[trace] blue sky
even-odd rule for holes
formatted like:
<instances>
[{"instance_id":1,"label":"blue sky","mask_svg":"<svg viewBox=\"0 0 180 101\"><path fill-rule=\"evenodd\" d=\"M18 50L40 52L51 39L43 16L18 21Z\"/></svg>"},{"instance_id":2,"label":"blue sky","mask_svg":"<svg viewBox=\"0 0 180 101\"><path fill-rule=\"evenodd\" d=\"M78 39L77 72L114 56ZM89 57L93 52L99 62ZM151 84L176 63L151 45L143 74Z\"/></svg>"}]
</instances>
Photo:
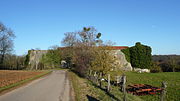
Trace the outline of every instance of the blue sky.
<instances>
[{"instance_id":1,"label":"blue sky","mask_svg":"<svg viewBox=\"0 0 180 101\"><path fill-rule=\"evenodd\" d=\"M133 46L137 42L151 46L153 51L152 54L180 54L180 0L0 0L0 22L4 23L6 26L12 28L17 37L14 42L14 53L20 55L26 54L28 50L38 48L42 49L46 49L53 45L57 45L61 46L61 41L63 38L65 32L69 32L81 30L85 26L93 26L98 29L98 31L102 33L102 40L110 40L116 43L116 45L123 46Z\"/></svg>"}]
</instances>

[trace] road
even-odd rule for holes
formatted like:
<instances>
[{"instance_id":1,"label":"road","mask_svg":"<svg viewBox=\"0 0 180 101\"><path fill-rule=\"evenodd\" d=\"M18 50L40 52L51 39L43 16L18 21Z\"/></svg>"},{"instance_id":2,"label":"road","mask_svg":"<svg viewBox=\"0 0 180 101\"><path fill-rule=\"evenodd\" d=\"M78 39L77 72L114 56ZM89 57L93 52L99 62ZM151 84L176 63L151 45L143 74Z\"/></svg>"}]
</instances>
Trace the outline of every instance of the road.
<instances>
[{"instance_id":1,"label":"road","mask_svg":"<svg viewBox=\"0 0 180 101\"><path fill-rule=\"evenodd\" d=\"M54 71L50 74L46 76L39 79L35 80L30 83L26 85L16 89L12 91L0 96L0 101L73 101L73 99L69 81L67 77L67 75L66 71L59 70L55 70L57 71Z\"/></svg>"}]
</instances>

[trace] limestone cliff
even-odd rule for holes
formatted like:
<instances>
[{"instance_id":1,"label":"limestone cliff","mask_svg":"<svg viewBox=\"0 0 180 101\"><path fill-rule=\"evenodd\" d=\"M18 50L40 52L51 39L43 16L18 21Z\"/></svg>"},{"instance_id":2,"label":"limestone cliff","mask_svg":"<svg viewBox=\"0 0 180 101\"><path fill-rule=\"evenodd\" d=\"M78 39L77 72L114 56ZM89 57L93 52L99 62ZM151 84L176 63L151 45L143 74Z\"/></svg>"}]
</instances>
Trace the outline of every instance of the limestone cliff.
<instances>
[{"instance_id":1,"label":"limestone cliff","mask_svg":"<svg viewBox=\"0 0 180 101\"><path fill-rule=\"evenodd\" d=\"M40 62L41 57L42 59L43 54L46 54L47 52L47 50L31 50L29 53L29 65L30 69L38 69L38 66Z\"/></svg>"},{"instance_id":2,"label":"limestone cliff","mask_svg":"<svg viewBox=\"0 0 180 101\"><path fill-rule=\"evenodd\" d=\"M117 59L116 64L120 67L117 67L117 70L132 71L132 67L130 63L126 60L125 54L120 50L112 50L114 54Z\"/></svg>"}]
</instances>

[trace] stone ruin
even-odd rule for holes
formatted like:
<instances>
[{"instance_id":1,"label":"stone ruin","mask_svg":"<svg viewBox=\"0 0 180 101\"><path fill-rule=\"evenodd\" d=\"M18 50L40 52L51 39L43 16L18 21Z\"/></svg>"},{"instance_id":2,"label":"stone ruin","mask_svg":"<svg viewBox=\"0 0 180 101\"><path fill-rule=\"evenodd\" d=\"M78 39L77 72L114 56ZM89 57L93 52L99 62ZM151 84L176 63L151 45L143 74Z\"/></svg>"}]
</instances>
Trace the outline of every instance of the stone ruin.
<instances>
[{"instance_id":1,"label":"stone ruin","mask_svg":"<svg viewBox=\"0 0 180 101\"><path fill-rule=\"evenodd\" d=\"M28 64L31 70L33 69L37 69L35 70L39 69L38 66L43 55L47 53L47 50L30 50L29 57L29 63Z\"/></svg>"},{"instance_id":2,"label":"stone ruin","mask_svg":"<svg viewBox=\"0 0 180 101\"><path fill-rule=\"evenodd\" d=\"M121 70L128 71L132 71L132 67L131 65L126 59L125 54L120 50L125 49L129 47L119 46L112 46L112 52L115 54L113 55L119 59L117 60L115 65L117 64L120 66L115 69L116 70ZM47 50L31 50L29 54L30 54L29 61L29 65L30 69L39 69L38 66L40 62L40 60L44 54L45 54L49 51ZM59 49L61 49L60 47Z\"/></svg>"}]
</instances>

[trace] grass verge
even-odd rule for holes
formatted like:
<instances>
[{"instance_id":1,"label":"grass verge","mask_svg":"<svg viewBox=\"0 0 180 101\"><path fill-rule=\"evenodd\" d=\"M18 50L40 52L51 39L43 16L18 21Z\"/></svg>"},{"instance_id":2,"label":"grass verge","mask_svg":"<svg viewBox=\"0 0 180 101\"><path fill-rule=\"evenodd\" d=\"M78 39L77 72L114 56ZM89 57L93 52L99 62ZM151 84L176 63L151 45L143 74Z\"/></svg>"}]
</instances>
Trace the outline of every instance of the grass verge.
<instances>
[{"instance_id":1,"label":"grass verge","mask_svg":"<svg viewBox=\"0 0 180 101\"><path fill-rule=\"evenodd\" d=\"M121 101L123 97L123 94L120 92L118 87L112 86L112 89L110 93L107 93L105 90L105 89L98 87L98 85L86 79L80 77L73 72L69 71L68 74L69 77L71 82L72 82L72 85L74 89L75 95L75 100L78 101ZM143 101L138 97L134 96L130 94L127 94L127 100L130 101Z\"/></svg>"},{"instance_id":2,"label":"grass verge","mask_svg":"<svg viewBox=\"0 0 180 101\"><path fill-rule=\"evenodd\" d=\"M13 88L21 85L36 79L48 74L52 72L53 71L45 71L45 72L30 78L23 80L13 84L5 86L0 88L0 93L11 88Z\"/></svg>"}]
</instances>

